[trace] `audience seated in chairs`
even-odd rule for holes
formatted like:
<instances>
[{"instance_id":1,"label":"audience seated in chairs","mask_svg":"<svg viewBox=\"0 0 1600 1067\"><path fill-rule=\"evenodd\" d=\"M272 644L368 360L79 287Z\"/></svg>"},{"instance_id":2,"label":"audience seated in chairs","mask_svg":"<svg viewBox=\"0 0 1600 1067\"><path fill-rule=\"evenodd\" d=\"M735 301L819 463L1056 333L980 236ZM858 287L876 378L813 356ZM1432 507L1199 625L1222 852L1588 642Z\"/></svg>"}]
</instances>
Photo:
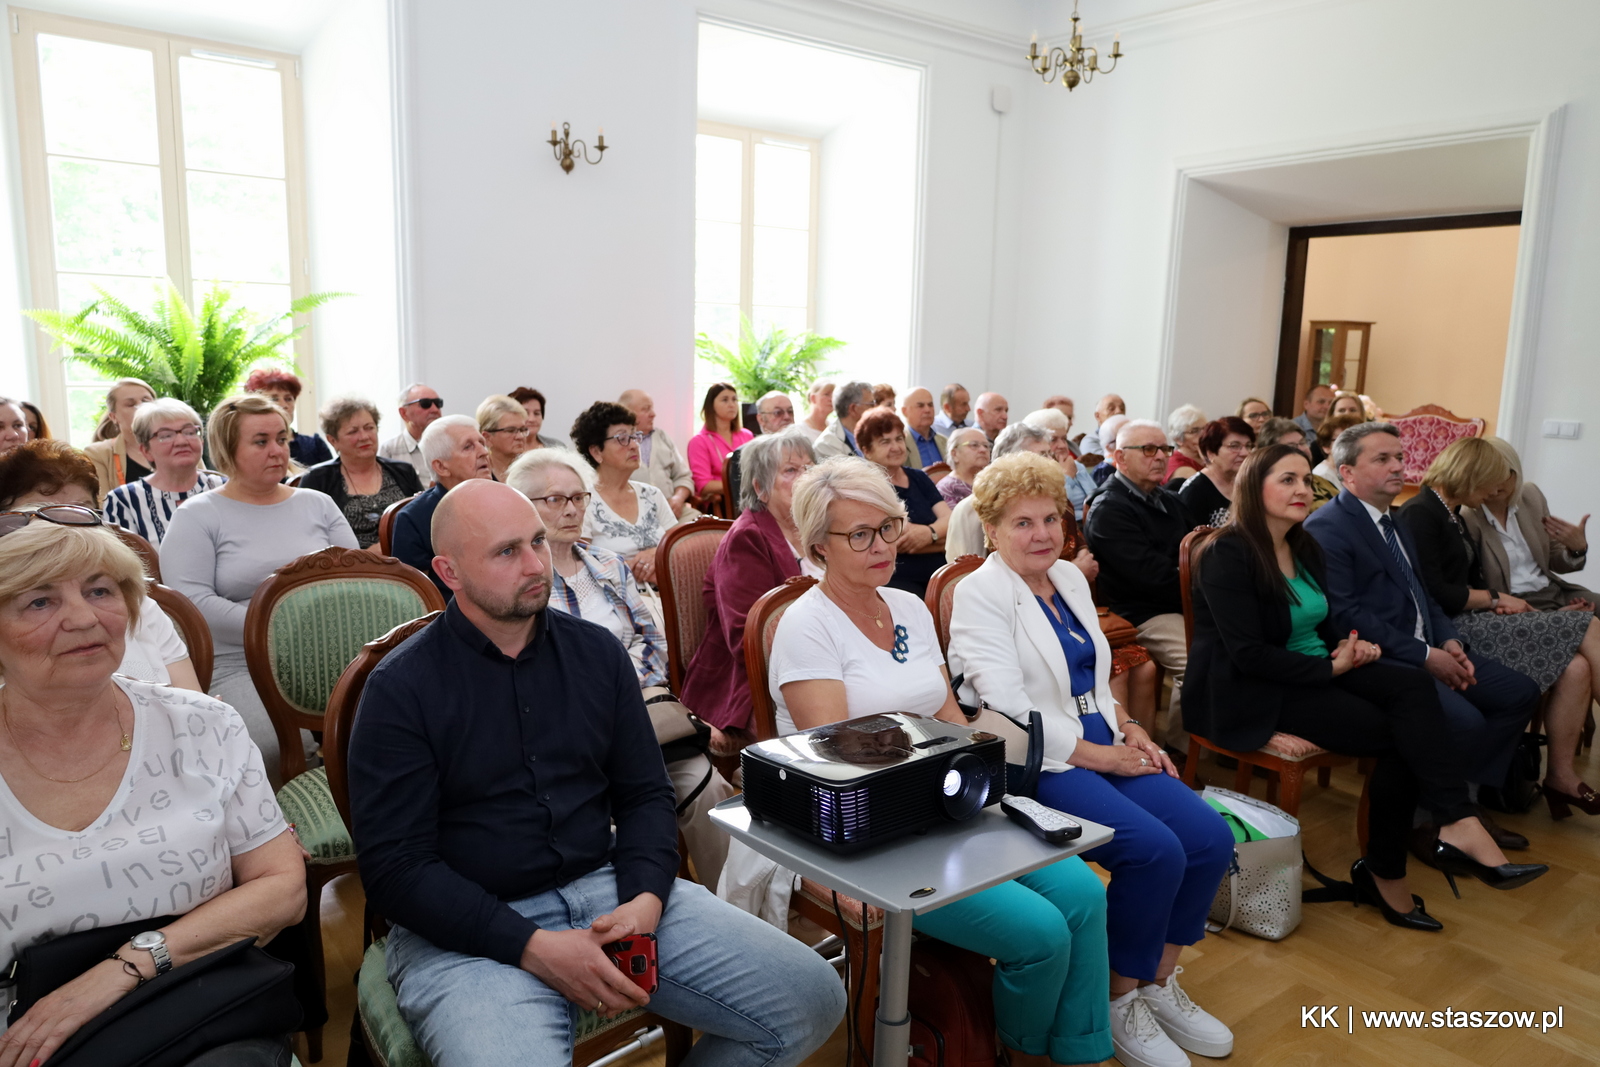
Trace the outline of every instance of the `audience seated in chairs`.
<instances>
[{"instance_id":1,"label":"audience seated in chairs","mask_svg":"<svg viewBox=\"0 0 1600 1067\"><path fill-rule=\"evenodd\" d=\"M220 488L191 499L176 511L161 547L161 567L166 583L190 598L205 617L216 645L212 694L238 711L263 757L270 777L277 778L279 748L273 724L252 682L245 659L243 643L245 616L257 585L277 568L306 554L335 545L353 549L359 546L348 521L328 494L281 484L289 463L289 427L286 412L264 396L249 395L225 399L212 413L208 428L209 456L230 480Z\"/></svg>"},{"instance_id":2,"label":"audience seated in chairs","mask_svg":"<svg viewBox=\"0 0 1600 1067\"><path fill-rule=\"evenodd\" d=\"M249 375L243 387L243 392L264 395L280 407L290 419L291 425L290 455L292 463L302 468L308 468L333 458L333 454L326 442L314 434L301 434L293 431L298 398L302 391L302 384L296 375L280 369L259 369Z\"/></svg>"},{"instance_id":3,"label":"audience seated in chairs","mask_svg":"<svg viewBox=\"0 0 1600 1067\"><path fill-rule=\"evenodd\" d=\"M1426 470L1421 492L1400 508L1400 516L1419 549L1420 574L1430 595L1450 618L1467 647L1533 679L1548 698L1542 715L1549 740L1544 792L1554 813L1562 805L1576 803L1590 814L1600 814L1600 795L1579 779L1573 763L1592 700L1600 693L1600 684L1582 650L1587 644L1591 656L1600 651L1600 625L1591 610L1540 611L1513 593L1489 585L1484 578L1481 551L1467 531L1460 514L1479 509L1490 492L1500 488L1510 475L1510 465L1495 447L1481 438L1464 438L1451 443Z\"/></svg>"},{"instance_id":4,"label":"audience seated in chairs","mask_svg":"<svg viewBox=\"0 0 1600 1067\"><path fill-rule=\"evenodd\" d=\"M1097 585L1100 601L1138 628L1139 642L1173 678L1173 687L1166 722L1158 729L1157 738L1166 748L1187 751L1187 739L1182 727L1181 697L1187 652L1178 575L1178 548L1192 524L1178 496L1160 485L1172 448L1159 424L1149 420L1134 420L1120 426L1111 456L1115 471L1091 502L1084 532L1100 568Z\"/></svg>"},{"instance_id":5,"label":"audience seated in chairs","mask_svg":"<svg viewBox=\"0 0 1600 1067\"><path fill-rule=\"evenodd\" d=\"M1024 453L1001 458L979 475L972 498L994 553L955 589L950 625L949 668L963 679L960 693L968 706L986 706L1017 720L1037 709L1044 719L1044 765L1037 792L1041 803L1114 827L1115 840L1083 854L1111 873L1106 905L1111 977L1110 1027L1118 1055L1126 1063L1185 1062L1176 1046L1207 1056L1224 1057L1232 1050L1232 1031L1191 1001L1177 985L1180 950L1203 939L1207 914L1233 855L1233 836L1222 818L1177 779L1177 770L1143 725L1119 708L1110 691L1111 653L1100 628L1088 583L1079 569L1060 559L1069 504L1054 461ZM1141 1016L1147 1013L1160 1027L1153 1031Z\"/></svg>"},{"instance_id":6,"label":"audience seated in chairs","mask_svg":"<svg viewBox=\"0 0 1600 1067\"><path fill-rule=\"evenodd\" d=\"M1002 395L995 392L985 392L977 398L973 409L976 426L983 431L992 444L1009 423L1009 401Z\"/></svg>"},{"instance_id":7,"label":"audience seated in chairs","mask_svg":"<svg viewBox=\"0 0 1600 1067\"><path fill-rule=\"evenodd\" d=\"M369 400L347 397L334 399L323 407L320 418L322 431L337 453L336 458L307 470L299 487L322 492L331 497L355 533L359 547L366 548L377 544L379 519L389 506L421 492L423 486L409 460L386 459L378 455L377 408Z\"/></svg>"},{"instance_id":8,"label":"audience seated in chairs","mask_svg":"<svg viewBox=\"0 0 1600 1067\"><path fill-rule=\"evenodd\" d=\"M1247 422L1235 416L1226 416L1202 426L1198 440L1198 451L1206 463L1195 475L1186 478L1178 492L1179 499L1188 511L1192 525L1208 525L1219 526L1226 522L1233 498L1234 479L1254 444L1255 434Z\"/></svg>"},{"instance_id":9,"label":"audience seated in chairs","mask_svg":"<svg viewBox=\"0 0 1600 1067\"><path fill-rule=\"evenodd\" d=\"M673 704L666 712L684 708L667 689L667 639L622 559L606 549L581 544L580 537L589 500L592 475L569 449L542 449L523 455L512 467L507 484L532 500L542 519L551 559L549 607L595 623L612 632L627 650L648 706ZM698 881L715 890L727 853L728 835L710 822L709 810L735 792L714 768L704 751L668 758L667 771L674 788L678 828L685 839Z\"/></svg>"},{"instance_id":10,"label":"audience seated in chairs","mask_svg":"<svg viewBox=\"0 0 1600 1067\"><path fill-rule=\"evenodd\" d=\"M400 433L381 444L376 452L379 457L404 462L410 465L424 488L432 484L433 473L421 451L421 438L429 425L442 416L443 400L433 388L422 383L414 383L401 391L398 400L398 413L403 425Z\"/></svg>"},{"instance_id":11,"label":"audience seated in chairs","mask_svg":"<svg viewBox=\"0 0 1600 1067\"><path fill-rule=\"evenodd\" d=\"M1326 457L1325 450L1321 447L1322 435L1320 431L1322 425L1329 415L1329 411L1335 398L1335 390L1330 385L1318 384L1310 387L1304 397L1302 404L1302 413L1294 417L1293 421L1309 434L1317 435L1313 443L1314 464L1321 464Z\"/></svg>"},{"instance_id":12,"label":"audience seated in chairs","mask_svg":"<svg viewBox=\"0 0 1600 1067\"><path fill-rule=\"evenodd\" d=\"M1326 592L1339 632L1355 631L1380 647L1386 660L1432 673L1449 728L1461 745L1466 777L1475 800L1477 785L1503 783L1517 740L1538 704L1539 692L1534 681L1463 645L1458 630L1424 587L1418 545L1390 508L1402 488L1404 465L1401 441L1393 425L1365 422L1342 432L1334 443L1332 459L1344 480L1341 496L1306 520L1305 529L1317 540L1327 561ZM1499 827L1480 813L1501 848L1527 848L1527 838Z\"/></svg>"},{"instance_id":13,"label":"audience seated in chairs","mask_svg":"<svg viewBox=\"0 0 1600 1067\"><path fill-rule=\"evenodd\" d=\"M759 437L743 448L744 474L740 514L723 538L705 575L703 599L707 616L704 635L685 672L681 697L714 730L713 749L725 753L736 747L721 735L727 730L750 740L752 703L744 650L747 615L755 601L768 591L805 572L820 577L821 570L803 556L792 507L794 481L815 463L814 451L804 436L793 432Z\"/></svg>"},{"instance_id":14,"label":"audience seated in chairs","mask_svg":"<svg viewBox=\"0 0 1600 1067\"><path fill-rule=\"evenodd\" d=\"M594 492L584 519L583 535L593 545L621 556L639 583L655 584L655 549L664 533L677 522L665 493L651 484L630 480L639 467L642 434L637 431L635 413L620 405L600 400L580 414L570 429L574 447L596 472Z\"/></svg>"},{"instance_id":15,"label":"audience seated in chairs","mask_svg":"<svg viewBox=\"0 0 1600 1067\"><path fill-rule=\"evenodd\" d=\"M431 535L431 517L445 493L464 481L491 478L488 446L471 417L451 414L432 422L422 433L421 454L433 472L433 484L404 507L394 519L392 550L394 556L430 577L448 601L451 594L432 567L434 552Z\"/></svg>"},{"instance_id":16,"label":"audience seated in chairs","mask_svg":"<svg viewBox=\"0 0 1600 1067\"><path fill-rule=\"evenodd\" d=\"M1180 483L1190 478L1206 465L1207 459L1200 446L1200 438L1208 422L1205 413L1195 405L1184 404L1169 414L1165 430L1174 450L1168 461L1162 484L1169 484L1175 480ZM1114 445L1114 437L1106 443L1108 449Z\"/></svg>"},{"instance_id":17,"label":"audience seated in chairs","mask_svg":"<svg viewBox=\"0 0 1600 1067\"><path fill-rule=\"evenodd\" d=\"M952 470L935 484L944 502L954 508L971 493L971 484L979 472L992 461L992 446L987 436L975 427L957 428L949 437L949 460Z\"/></svg>"},{"instance_id":18,"label":"audience seated in chairs","mask_svg":"<svg viewBox=\"0 0 1600 1067\"><path fill-rule=\"evenodd\" d=\"M1107 394L1098 401L1093 414L1095 426L1087 432L1079 443L1079 455L1106 455L1115 442L1115 433L1107 430L1105 424L1107 420L1116 415L1126 416L1126 406L1123 398L1116 394Z\"/></svg>"},{"instance_id":19,"label":"audience seated in chairs","mask_svg":"<svg viewBox=\"0 0 1600 1067\"><path fill-rule=\"evenodd\" d=\"M113 383L106 394L106 408L95 441L83 450L94 464L100 488L99 504L103 506L106 495L114 488L144 477L151 472L148 461L134 435L132 421L139 406L156 398L148 383L136 378L122 378Z\"/></svg>"},{"instance_id":20,"label":"audience seated in chairs","mask_svg":"<svg viewBox=\"0 0 1600 1067\"><path fill-rule=\"evenodd\" d=\"M475 413L476 423L490 450L492 478L503 482L512 462L531 446L532 434L527 411L522 404L510 396L494 395L481 402Z\"/></svg>"},{"instance_id":21,"label":"audience seated in chairs","mask_svg":"<svg viewBox=\"0 0 1600 1067\"><path fill-rule=\"evenodd\" d=\"M952 509L945 549L945 560L952 562L964 555L984 555L987 549L982 522L975 509L976 503L970 494ZM994 461L1015 453L1026 452L1049 456L1052 452L1052 432L1046 428L1023 421L1006 428L994 443L992 454ZM1082 554L1092 560L1092 556L1086 548Z\"/></svg>"},{"instance_id":22,"label":"audience seated in chairs","mask_svg":"<svg viewBox=\"0 0 1600 1067\"><path fill-rule=\"evenodd\" d=\"M835 418L813 443L818 462L840 455L862 456L854 433L859 422L874 405L872 386L865 381L853 380L839 385L833 393L833 407Z\"/></svg>"},{"instance_id":23,"label":"audience seated in chairs","mask_svg":"<svg viewBox=\"0 0 1600 1067\"><path fill-rule=\"evenodd\" d=\"M1368 421L1373 417L1367 410L1360 395L1353 392L1338 390L1335 394L1333 403L1329 411L1329 418L1337 418L1349 416L1356 416L1362 421Z\"/></svg>"},{"instance_id":24,"label":"audience seated in chairs","mask_svg":"<svg viewBox=\"0 0 1600 1067\"><path fill-rule=\"evenodd\" d=\"M131 531L158 548L175 510L187 499L225 484L225 476L201 469L203 420L189 405L173 398L161 398L139 406L132 421L135 439L151 461L152 474L118 487L106 496L104 510L107 521Z\"/></svg>"},{"instance_id":25,"label":"audience seated in chairs","mask_svg":"<svg viewBox=\"0 0 1600 1067\"><path fill-rule=\"evenodd\" d=\"M1345 430L1368 421L1364 417L1347 414L1336 418L1330 415L1319 423L1313 448L1313 455L1322 457L1315 462L1313 469L1314 474L1342 487L1343 481L1337 466L1332 459L1332 451L1333 441Z\"/></svg>"},{"instance_id":26,"label":"audience seated in chairs","mask_svg":"<svg viewBox=\"0 0 1600 1067\"><path fill-rule=\"evenodd\" d=\"M121 676L130 621L144 617L145 579L140 560L84 507L62 507L0 518L0 696L8 743L0 748L0 816L7 828L9 860L33 871L52 870L48 895L9 915L0 965L14 965L23 949L75 935L88 927L132 920L131 938L90 968L33 1003L0 1037L0 1061L24 1065L47 1060L73 1033L154 976L251 936L265 942L302 918L307 905L302 854L265 781L262 758L233 709L200 693ZM287 1034L254 1034L204 1052L196 1062L244 1067L276 1067L289 1061ZM160 902L144 924L126 889L106 885L98 862L57 869L68 839L81 855L115 854L116 870L143 871L139 900ZM208 866L203 878L173 856L200 856Z\"/></svg>"},{"instance_id":27,"label":"audience seated in chairs","mask_svg":"<svg viewBox=\"0 0 1600 1067\"><path fill-rule=\"evenodd\" d=\"M887 586L906 519L905 508L879 466L843 456L810 469L795 482L794 505L803 551L826 571L822 581L799 597L777 623L768 674L780 734L888 711L903 711L966 724L948 681L931 616L918 596ZM916 930L998 960L993 989L996 1023L1013 1065L1096 1063L1112 1054L1106 992L1105 892L1083 861L1075 856L913 919Z\"/></svg>"},{"instance_id":28,"label":"audience seated in chairs","mask_svg":"<svg viewBox=\"0 0 1600 1067\"><path fill-rule=\"evenodd\" d=\"M905 428L905 440L907 452L907 465L926 470L930 466L948 460L948 439L934 429L935 408L932 393L924 387L915 387L906 394L901 410Z\"/></svg>"},{"instance_id":29,"label":"audience seated in chairs","mask_svg":"<svg viewBox=\"0 0 1600 1067\"><path fill-rule=\"evenodd\" d=\"M896 544L897 556L895 572L889 583L892 587L910 592L919 598L925 595L929 578L944 564L945 544L951 510L941 497L930 478L917 467L908 465L903 425L894 411L878 407L864 416L856 428L857 443L866 459L882 468L908 511L905 529Z\"/></svg>"},{"instance_id":30,"label":"audience seated in chairs","mask_svg":"<svg viewBox=\"0 0 1600 1067\"><path fill-rule=\"evenodd\" d=\"M1046 407L1028 414L1022 421L1027 424L1050 432L1049 453L1063 470L1066 490L1076 520L1082 521L1084 502L1098 487L1089 468L1077 460L1070 437L1071 417L1057 408Z\"/></svg>"},{"instance_id":31,"label":"audience seated in chairs","mask_svg":"<svg viewBox=\"0 0 1600 1067\"><path fill-rule=\"evenodd\" d=\"M821 433L827 428L828 418L833 412L833 396L838 383L834 378L823 377L813 381L807 392L808 409L805 418L796 422L796 427L814 446Z\"/></svg>"},{"instance_id":32,"label":"audience seated in chairs","mask_svg":"<svg viewBox=\"0 0 1600 1067\"><path fill-rule=\"evenodd\" d=\"M975 426L971 414L971 400L969 391L960 383L952 382L942 388L939 395L939 410L934 419L933 428L935 432L950 439L957 430Z\"/></svg>"},{"instance_id":33,"label":"audience seated in chairs","mask_svg":"<svg viewBox=\"0 0 1600 1067\"><path fill-rule=\"evenodd\" d=\"M645 436L640 444L641 456L641 480L657 486L667 497L676 519L695 518L699 513L688 504L694 493L694 479L686 459L666 431L656 426L653 398L641 389L627 389L618 397L618 403L632 411L636 418L636 430Z\"/></svg>"},{"instance_id":34,"label":"audience seated in chairs","mask_svg":"<svg viewBox=\"0 0 1600 1067\"><path fill-rule=\"evenodd\" d=\"M26 412L20 402L0 396L0 456L4 456L12 450L29 441L30 435Z\"/></svg>"},{"instance_id":35,"label":"audience seated in chairs","mask_svg":"<svg viewBox=\"0 0 1600 1067\"><path fill-rule=\"evenodd\" d=\"M0 457L0 510L35 510L52 504L94 510L98 490L93 465L85 455L62 441L47 439L31 443ZM184 640L166 613L150 597L143 597L138 604L134 622L125 639L123 658L116 671L132 678L200 691L201 686Z\"/></svg>"},{"instance_id":36,"label":"audience seated in chairs","mask_svg":"<svg viewBox=\"0 0 1600 1067\"><path fill-rule=\"evenodd\" d=\"M1295 447L1278 443L1256 453L1240 475L1232 519L1197 550L1195 560L1195 631L1185 703L1186 720L1195 732L1229 748L1249 752L1271 741L1287 752L1307 743L1338 753L1377 759L1370 785L1370 836L1366 855L1353 863L1350 876L1360 901L1377 907L1391 925L1434 932L1443 928L1406 885L1406 848L1419 802L1440 829L1429 860L1451 876L1470 873L1502 890L1523 884L1548 870L1542 865L1510 865L1478 818L1466 786L1464 753L1442 710L1432 677L1417 666L1403 665L1360 629L1343 630L1330 610L1329 577L1318 542L1302 528L1311 500L1310 461Z\"/></svg>"},{"instance_id":37,"label":"audience seated in chairs","mask_svg":"<svg viewBox=\"0 0 1600 1067\"><path fill-rule=\"evenodd\" d=\"M741 426L742 410L735 386L719 381L708 388L700 412L702 427L688 442L687 454L697 493L707 497L725 494L722 478L724 462L729 454L753 438L754 434Z\"/></svg>"},{"instance_id":38,"label":"audience seated in chairs","mask_svg":"<svg viewBox=\"0 0 1600 1067\"><path fill-rule=\"evenodd\" d=\"M349 790L363 881L372 906L394 923L387 944L388 969L403 1020L433 1063L570 1063L574 1020L581 1009L611 1015L647 1003L655 1013L702 1031L700 1056L707 1061L796 1065L825 1041L844 1013L843 987L829 965L807 946L718 900L700 885L677 880L673 794L628 654L610 633L548 607L551 560L536 507L509 487L472 480L449 494L434 516L439 572L456 595L445 614L384 659L366 683L349 749ZM634 934L658 934L662 982L648 996L602 954L601 945Z\"/></svg>"},{"instance_id":39,"label":"audience seated in chairs","mask_svg":"<svg viewBox=\"0 0 1600 1067\"><path fill-rule=\"evenodd\" d=\"M522 406L527 416L529 433L528 442L528 450L552 447L564 448L568 445L559 437L543 434L542 427L546 412L546 399L543 393L537 389L521 385L507 394Z\"/></svg>"},{"instance_id":40,"label":"audience seated in chairs","mask_svg":"<svg viewBox=\"0 0 1600 1067\"><path fill-rule=\"evenodd\" d=\"M1312 462L1312 444L1315 436L1308 433L1292 420L1284 418L1271 418L1257 431L1256 449L1263 449L1279 443L1290 445L1296 448ZM1339 491L1338 485L1313 472L1310 476L1313 496L1309 508L1313 512L1336 497Z\"/></svg>"}]
</instances>

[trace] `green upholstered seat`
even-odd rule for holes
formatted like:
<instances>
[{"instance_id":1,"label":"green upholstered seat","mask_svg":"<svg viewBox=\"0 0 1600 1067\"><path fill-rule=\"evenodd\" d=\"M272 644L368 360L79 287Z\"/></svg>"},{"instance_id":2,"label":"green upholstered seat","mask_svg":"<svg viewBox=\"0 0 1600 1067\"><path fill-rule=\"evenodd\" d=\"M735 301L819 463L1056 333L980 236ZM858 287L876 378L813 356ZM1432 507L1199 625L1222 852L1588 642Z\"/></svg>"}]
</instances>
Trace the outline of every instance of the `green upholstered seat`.
<instances>
[{"instance_id":1,"label":"green upholstered seat","mask_svg":"<svg viewBox=\"0 0 1600 1067\"><path fill-rule=\"evenodd\" d=\"M358 976L358 1009L370 1056L381 1067L431 1067L429 1060L414 1041L399 1012L394 990L388 981L384 953L386 938L375 940L366 950ZM643 1009L636 1009L607 1020L591 1011L580 1012L576 1027L576 1043L581 1043L610 1030L629 1025L643 1013Z\"/></svg>"},{"instance_id":2,"label":"green upholstered seat","mask_svg":"<svg viewBox=\"0 0 1600 1067\"><path fill-rule=\"evenodd\" d=\"M401 582L372 578L348 578L319 581L293 589L275 604L268 627L267 652L274 677L285 700L304 714L322 715L340 675L366 644L399 625L427 613L428 607L414 589Z\"/></svg>"},{"instance_id":3,"label":"green upholstered seat","mask_svg":"<svg viewBox=\"0 0 1600 1067\"><path fill-rule=\"evenodd\" d=\"M325 767L318 767L295 777L277 792L277 799L286 820L294 824L302 846L311 854L311 863L318 864L353 859L356 853L353 841L332 796Z\"/></svg>"}]
</instances>

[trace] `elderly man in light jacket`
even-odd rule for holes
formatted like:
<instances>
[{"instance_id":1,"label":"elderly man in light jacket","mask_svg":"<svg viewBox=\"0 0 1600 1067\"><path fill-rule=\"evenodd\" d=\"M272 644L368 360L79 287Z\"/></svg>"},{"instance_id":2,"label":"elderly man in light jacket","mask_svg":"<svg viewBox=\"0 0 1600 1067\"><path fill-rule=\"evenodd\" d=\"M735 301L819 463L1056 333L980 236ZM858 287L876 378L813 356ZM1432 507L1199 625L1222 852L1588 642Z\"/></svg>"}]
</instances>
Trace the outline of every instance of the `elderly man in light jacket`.
<instances>
[{"instance_id":1,"label":"elderly man in light jacket","mask_svg":"<svg viewBox=\"0 0 1600 1067\"><path fill-rule=\"evenodd\" d=\"M627 389L620 395L618 403L633 412L637 418L636 431L646 435L640 446L640 468L631 480L647 482L659 488L668 499L675 517L685 521L698 517L700 513L687 503L693 493L693 479L685 458L665 431L654 426L655 413L652 396L640 389Z\"/></svg>"}]
</instances>

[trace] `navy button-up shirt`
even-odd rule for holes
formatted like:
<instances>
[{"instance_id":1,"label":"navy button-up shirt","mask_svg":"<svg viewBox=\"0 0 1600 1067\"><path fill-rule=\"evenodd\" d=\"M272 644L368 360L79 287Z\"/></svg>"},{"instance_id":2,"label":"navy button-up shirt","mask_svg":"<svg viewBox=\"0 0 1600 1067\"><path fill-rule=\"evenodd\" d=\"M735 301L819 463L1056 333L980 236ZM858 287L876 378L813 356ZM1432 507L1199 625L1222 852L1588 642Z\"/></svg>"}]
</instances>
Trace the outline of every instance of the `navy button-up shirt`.
<instances>
[{"instance_id":1,"label":"navy button-up shirt","mask_svg":"<svg viewBox=\"0 0 1600 1067\"><path fill-rule=\"evenodd\" d=\"M559 612L541 612L532 641L513 659L505 655L451 603L443 616L386 657L366 682L349 749L349 787L359 864L368 898L380 913L445 949L516 965L537 926L505 903L554 889L612 861L620 902L650 891L666 903L678 866L674 796L627 652L607 629Z\"/></svg>"}]
</instances>

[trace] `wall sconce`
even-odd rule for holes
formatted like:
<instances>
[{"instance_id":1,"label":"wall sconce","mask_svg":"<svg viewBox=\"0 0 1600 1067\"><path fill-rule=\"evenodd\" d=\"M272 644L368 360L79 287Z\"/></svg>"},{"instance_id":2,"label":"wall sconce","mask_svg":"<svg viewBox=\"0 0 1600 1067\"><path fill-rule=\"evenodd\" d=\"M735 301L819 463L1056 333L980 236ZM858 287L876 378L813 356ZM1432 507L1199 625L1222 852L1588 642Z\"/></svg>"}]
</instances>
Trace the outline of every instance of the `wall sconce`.
<instances>
[{"instance_id":1,"label":"wall sconce","mask_svg":"<svg viewBox=\"0 0 1600 1067\"><path fill-rule=\"evenodd\" d=\"M598 155L593 159L588 159L588 146L581 140L570 140L570 124L562 122L558 136L556 124L552 123L549 143L552 148L555 158L564 172L571 173L575 164L575 158L580 156L588 163L592 165L600 163L607 146L604 140L603 126L599 130L595 145Z\"/></svg>"}]
</instances>

